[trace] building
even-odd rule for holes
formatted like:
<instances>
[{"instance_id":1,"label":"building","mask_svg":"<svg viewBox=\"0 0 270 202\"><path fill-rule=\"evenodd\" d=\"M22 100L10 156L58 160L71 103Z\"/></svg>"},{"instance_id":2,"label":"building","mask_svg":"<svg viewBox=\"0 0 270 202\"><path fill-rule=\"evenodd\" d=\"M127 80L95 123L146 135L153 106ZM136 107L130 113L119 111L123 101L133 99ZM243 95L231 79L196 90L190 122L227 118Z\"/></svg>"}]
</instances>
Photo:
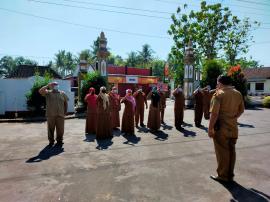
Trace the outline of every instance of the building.
<instances>
[{"instance_id":1,"label":"building","mask_svg":"<svg viewBox=\"0 0 270 202\"><path fill-rule=\"evenodd\" d=\"M134 91L136 87L141 86L144 92L147 93L150 91L151 87L159 85L158 84L158 77L154 76L150 76L152 75L151 69L147 69L130 67L124 66L126 67L120 66L108 65L107 71L108 75L108 82L111 86L113 85L117 86L120 96L124 96L125 95L125 91L126 89L130 89Z\"/></svg>"},{"instance_id":2,"label":"building","mask_svg":"<svg viewBox=\"0 0 270 202\"><path fill-rule=\"evenodd\" d=\"M74 93L70 90L71 85L70 81L66 80L62 80L60 75L55 72L54 70L47 66L41 66L21 65L16 68L8 77L4 79L0 79L0 115L11 114L18 113L16 112L24 113L29 111L27 106L26 99L26 95L32 87L35 81L35 78L38 72L39 77L44 77L45 73L47 72L52 76L52 80L59 83L60 90L63 90L69 98L68 107L68 112L74 112Z\"/></svg>"},{"instance_id":3,"label":"building","mask_svg":"<svg viewBox=\"0 0 270 202\"><path fill-rule=\"evenodd\" d=\"M270 67L261 67L259 68L248 68L243 70L243 72L248 83L248 94L251 95L270 95Z\"/></svg>"}]
</instances>

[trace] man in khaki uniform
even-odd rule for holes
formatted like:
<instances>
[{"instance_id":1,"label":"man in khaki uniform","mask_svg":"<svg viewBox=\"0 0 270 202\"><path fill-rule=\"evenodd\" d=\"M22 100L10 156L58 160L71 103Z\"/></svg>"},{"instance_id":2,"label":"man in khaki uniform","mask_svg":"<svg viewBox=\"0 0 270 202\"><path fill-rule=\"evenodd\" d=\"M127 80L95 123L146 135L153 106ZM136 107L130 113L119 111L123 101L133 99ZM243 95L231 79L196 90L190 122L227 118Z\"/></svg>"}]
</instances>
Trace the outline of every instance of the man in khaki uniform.
<instances>
[{"instance_id":1,"label":"man in khaki uniform","mask_svg":"<svg viewBox=\"0 0 270 202\"><path fill-rule=\"evenodd\" d=\"M237 120L244 111L244 105L243 98L240 92L235 89L231 84L231 79L227 76L219 76L217 80L217 89L211 101L210 114L211 112L208 133L209 137L213 138L217 161L218 166L217 170L218 176L209 176L213 179L219 181L232 181L234 176L234 168L236 156L235 147L236 141L237 143L238 133Z\"/></svg>"},{"instance_id":2,"label":"man in khaki uniform","mask_svg":"<svg viewBox=\"0 0 270 202\"><path fill-rule=\"evenodd\" d=\"M161 120L161 124L165 124L164 120L164 116L166 105L166 95L164 91L161 90L163 89L158 88L158 92L160 96L160 110L161 116L160 114Z\"/></svg>"},{"instance_id":3,"label":"man in khaki uniform","mask_svg":"<svg viewBox=\"0 0 270 202\"><path fill-rule=\"evenodd\" d=\"M57 145L61 146L63 144L64 124L64 117L67 111L67 104L68 98L63 91L59 91L58 88L58 84L57 82L53 82L43 87L39 90L39 93L44 96L45 96L46 100L46 114L47 120L48 134L49 146L53 146L55 140L54 139L54 131L56 127L56 130L57 135L56 137Z\"/></svg>"}]
</instances>

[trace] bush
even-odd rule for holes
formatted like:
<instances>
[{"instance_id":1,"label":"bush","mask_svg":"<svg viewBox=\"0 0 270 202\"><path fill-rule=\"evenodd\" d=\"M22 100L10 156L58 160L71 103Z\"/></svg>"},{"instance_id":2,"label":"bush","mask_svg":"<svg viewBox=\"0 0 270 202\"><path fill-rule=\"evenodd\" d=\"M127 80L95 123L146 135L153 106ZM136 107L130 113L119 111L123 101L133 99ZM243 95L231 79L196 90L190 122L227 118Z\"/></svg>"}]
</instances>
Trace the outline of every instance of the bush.
<instances>
[{"instance_id":1,"label":"bush","mask_svg":"<svg viewBox=\"0 0 270 202\"><path fill-rule=\"evenodd\" d=\"M241 92L242 96L245 97L247 96L247 81L241 69L240 65L236 65L238 66L231 67L228 72L228 76L230 76L232 80L232 84L237 90Z\"/></svg>"},{"instance_id":2,"label":"bush","mask_svg":"<svg viewBox=\"0 0 270 202\"><path fill-rule=\"evenodd\" d=\"M266 96L263 100L263 106L267 108L270 108L270 96Z\"/></svg>"},{"instance_id":3,"label":"bush","mask_svg":"<svg viewBox=\"0 0 270 202\"><path fill-rule=\"evenodd\" d=\"M207 60L203 63L202 78L201 87L208 85L210 85L212 90L216 88L216 84L218 76L224 73L224 68L222 64L216 60Z\"/></svg>"},{"instance_id":4,"label":"bush","mask_svg":"<svg viewBox=\"0 0 270 202\"><path fill-rule=\"evenodd\" d=\"M104 86L107 87L107 80L103 77L101 76L99 72L91 72L93 73L89 73L84 76L81 87L81 94L80 92L81 99L83 103L84 98L89 91L90 86L91 87L95 88L96 94L98 94L100 89L100 87Z\"/></svg>"},{"instance_id":5,"label":"bush","mask_svg":"<svg viewBox=\"0 0 270 202\"><path fill-rule=\"evenodd\" d=\"M27 94L25 95L27 100L27 105L29 110L34 112L38 115L44 114L44 110L46 105L46 102L45 97L40 95L38 91L39 91L40 88L48 84L51 80L51 79L50 75L46 73L44 78L40 77L39 77L38 73L36 73L35 80L33 86Z\"/></svg>"}]
</instances>

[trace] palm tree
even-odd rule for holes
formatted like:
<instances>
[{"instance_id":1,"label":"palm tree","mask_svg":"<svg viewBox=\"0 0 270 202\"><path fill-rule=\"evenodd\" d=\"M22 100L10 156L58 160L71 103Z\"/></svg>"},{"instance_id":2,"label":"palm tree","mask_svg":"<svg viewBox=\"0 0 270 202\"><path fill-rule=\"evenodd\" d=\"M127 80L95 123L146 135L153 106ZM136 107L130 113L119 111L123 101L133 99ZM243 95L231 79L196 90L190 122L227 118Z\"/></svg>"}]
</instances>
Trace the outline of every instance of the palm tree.
<instances>
[{"instance_id":1,"label":"palm tree","mask_svg":"<svg viewBox=\"0 0 270 202\"><path fill-rule=\"evenodd\" d=\"M127 65L133 67L137 66L140 62L140 59L137 53L133 51L131 51L128 55L128 57L126 63Z\"/></svg>"},{"instance_id":2,"label":"palm tree","mask_svg":"<svg viewBox=\"0 0 270 202\"><path fill-rule=\"evenodd\" d=\"M139 56L143 65L143 67L147 67L145 66L148 65L153 59L153 55L154 51L151 49L150 45L146 44L145 43L142 47L142 51L139 51Z\"/></svg>"}]
</instances>

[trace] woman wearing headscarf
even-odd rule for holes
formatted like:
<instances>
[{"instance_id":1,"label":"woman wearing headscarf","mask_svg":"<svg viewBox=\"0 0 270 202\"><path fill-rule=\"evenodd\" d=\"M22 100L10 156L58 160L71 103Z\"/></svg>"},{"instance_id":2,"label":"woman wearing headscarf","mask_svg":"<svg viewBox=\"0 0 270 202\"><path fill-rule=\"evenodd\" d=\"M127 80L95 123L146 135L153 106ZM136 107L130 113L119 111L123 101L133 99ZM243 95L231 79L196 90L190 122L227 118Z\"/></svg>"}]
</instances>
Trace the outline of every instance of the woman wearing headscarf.
<instances>
[{"instance_id":1,"label":"woman wearing headscarf","mask_svg":"<svg viewBox=\"0 0 270 202\"><path fill-rule=\"evenodd\" d=\"M118 127L120 127L120 121L119 112L121 109L120 101L120 97L117 91L117 87L113 87L111 91L110 93L109 91L109 98L111 113L111 127L114 129Z\"/></svg>"},{"instance_id":2,"label":"woman wearing headscarf","mask_svg":"<svg viewBox=\"0 0 270 202\"><path fill-rule=\"evenodd\" d=\"M96 132L96 126L97 112L97 108L96 103L97 95L95 95L95 89L91 87L89 90L89 93L85 96L84 100L87 104L87 109L86 122L85 133L89 134L95 134Z\"/></svg>"},{"instance_id":3,"label":"woman wearing headscarf","mask_svg":"<svg viewBox=\"0 0 270 202\"><path fill-rule=\"evenodd\" d=\"M132 95L132 91L131 89L127 89L126 92L126 96L120 102L125 104L125 108L123 114L122 120L121 131L126 134L134 134L134 116L135 112L136 102L133 96Z\"/></svg>"},{"instance_id":4,"label":"woman wearing headscarf","mask_svg":"<svg viewBox=\"0 0 270 202\"><path fill-rule=\"evenodd\" d=\"M153 87L152 91L149 93L147 97L151 99L151 104L150 104L148 120L147 127L154 132L158 130L159 130L161 124L160 119L160 96L158 92L156 87Z\"/></svg>"},{"instance_id":5,"label":"woman wearing headscarf","mask_svg":"<svg viewBox=\"0 0 270 202\"><path fill-rule=\"evenodd\" d=\"M110 125L110 110L109 97L106 92L106 88L104 86L100 88L100 92L97 98L97 102L96 100L97 106L97 118L96 137L98 139L102 139L111 138L112 136L112 129Z\"/></svg>"}]
</instances>

